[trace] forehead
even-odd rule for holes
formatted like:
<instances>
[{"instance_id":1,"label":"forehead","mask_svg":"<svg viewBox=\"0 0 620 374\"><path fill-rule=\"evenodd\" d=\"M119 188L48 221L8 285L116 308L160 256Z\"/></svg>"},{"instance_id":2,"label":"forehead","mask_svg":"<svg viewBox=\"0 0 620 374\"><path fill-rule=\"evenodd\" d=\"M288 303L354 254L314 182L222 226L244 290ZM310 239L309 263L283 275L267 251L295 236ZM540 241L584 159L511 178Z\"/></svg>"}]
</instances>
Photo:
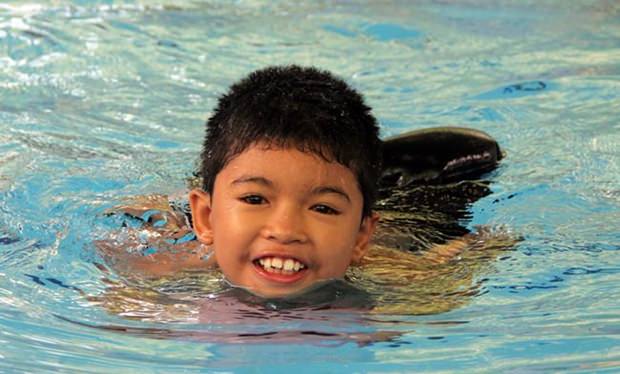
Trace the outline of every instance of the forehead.
<instances>
[{"instance_id":1,"label":"forehead","mask_svg":"<svg viewBox=\"0 0 620 374\"><path fill-rule=\"evenodd\" d=\"M232 158L220 172L217 179L233 179L250 174L274 179L274 182L281 183L302 185L335 184L340 187L361 192L356 177L351 169L337 162L330 162L323 157L310 152L303 152L293 147L274 147L259 143L249 147L241 153Z\"/></svg>"}]
</instances>

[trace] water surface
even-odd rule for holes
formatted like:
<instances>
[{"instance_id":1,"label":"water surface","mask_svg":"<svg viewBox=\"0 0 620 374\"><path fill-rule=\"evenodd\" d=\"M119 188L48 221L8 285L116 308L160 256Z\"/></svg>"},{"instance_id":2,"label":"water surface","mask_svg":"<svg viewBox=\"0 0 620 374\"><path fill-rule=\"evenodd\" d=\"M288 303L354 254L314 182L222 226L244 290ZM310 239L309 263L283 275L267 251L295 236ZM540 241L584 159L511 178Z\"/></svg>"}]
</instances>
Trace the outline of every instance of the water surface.
<instances>
[{"instance_id":1,"label":"water surface","mask_svg":"<svg viewBox=\"0 0 620 374\"><path fill-rule=\"evenodd\" d=\"M620 8L614 1L489 3L480 1L297 2L219 1L134 2L88 1L5 2L0 5L0 347L0 371L52 371L63 372L251 370L360 371L561 371L612 372L620 370L619 334L620 154ZM122 302L136 301L149 315L111 313L92 299L128 281L95 265L100 260L92 243L118 226L119 220L102 214L127 196L182 191L199 155L206 117L228 85L253 70L271 64L315 65L335 72L364 93L387 136L414 129L451 124L481 129L496 137L508 155L493 176L492 193L474 204L468 225L502 226L524 238L513 250L497 258L471 280L476 292L443 313L375 316L303 312L279 318L252 320L256 309L242 310L234 321L245 320L246 324L201 323L187 303L210 293L203 277L176 289L174 282L151 286L152 298L132 298L131 288L118 291ZM246 301L265 314L265 306Z\"/></svg>"}]
</instances>

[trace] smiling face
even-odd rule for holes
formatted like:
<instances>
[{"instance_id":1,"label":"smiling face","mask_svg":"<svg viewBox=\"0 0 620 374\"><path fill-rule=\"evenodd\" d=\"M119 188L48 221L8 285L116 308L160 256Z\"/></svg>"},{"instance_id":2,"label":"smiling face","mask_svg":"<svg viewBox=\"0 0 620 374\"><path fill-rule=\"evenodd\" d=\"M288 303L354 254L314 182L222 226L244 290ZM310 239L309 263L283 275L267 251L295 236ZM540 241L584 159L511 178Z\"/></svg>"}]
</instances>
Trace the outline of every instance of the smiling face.
<instances>
[{"instance_id":1,"label":"smiling face","mask_svg":"<svg viewBox=\"0 0 620 374\"><path fill-rule=\"evenodd\" d=\"M260 143L250 147L230 161L216 177L212 195L199 190L191 191L190 198L194 228L199 240L213 246L217 263L228 280L232 283L264 297L281 297L299 292L319 281L343 277L349 265L360 260L366 251L377 221L377 216L362 218L363 199L354 174L342 164L328 162L316 155L299 151L294 148L269 148Z\"/></svg>"}]
</instances>

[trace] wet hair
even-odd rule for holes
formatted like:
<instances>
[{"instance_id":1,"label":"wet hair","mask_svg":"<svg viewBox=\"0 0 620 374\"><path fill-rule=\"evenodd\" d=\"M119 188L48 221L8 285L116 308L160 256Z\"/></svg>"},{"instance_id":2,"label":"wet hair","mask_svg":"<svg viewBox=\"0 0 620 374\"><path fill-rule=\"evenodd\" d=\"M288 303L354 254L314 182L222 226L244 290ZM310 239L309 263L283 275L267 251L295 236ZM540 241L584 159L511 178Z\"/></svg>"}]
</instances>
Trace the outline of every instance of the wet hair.
<instances>
[{"instance_id":1,"label":"wet hair","mask_svg":"<svg viewBox=\"0 0 620 374\"><path fill-rule=\"evenodd\" d=\"M363 217L369 216L376 198L377 184L381 169L381 144L377 122L360 94L342 80L325 71L310 67L292 66L268 67L254 72L230 87L229 91L220 98L212 116L208 120L201 161L202 189L213 194L215 178L228 162L251 146L260 142L270 148L293 148L317 155L327 161L340 163L355 174L363 199Z\"/></svg>"}]
</instances>

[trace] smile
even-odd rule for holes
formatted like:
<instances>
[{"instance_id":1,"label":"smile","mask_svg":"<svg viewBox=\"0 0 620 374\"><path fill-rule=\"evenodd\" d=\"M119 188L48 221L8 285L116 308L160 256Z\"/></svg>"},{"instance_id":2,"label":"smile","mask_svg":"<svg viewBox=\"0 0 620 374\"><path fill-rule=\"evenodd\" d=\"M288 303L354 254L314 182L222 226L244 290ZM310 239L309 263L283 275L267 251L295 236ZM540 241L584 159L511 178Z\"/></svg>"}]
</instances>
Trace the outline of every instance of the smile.
<instances>
[{"instance_id":1,"label":"smile","mask_svg":"<svg viewBox=\"0 0 620 374\"><path fill-rule=\"evenodd\" d=\"M267 272L275 274L291 275L299 272L305 269L306 265L296 260L291 258L287 258L277 257L263 257L254 261L256 265L258 265Z\"/></svg>"}]
</instances>

